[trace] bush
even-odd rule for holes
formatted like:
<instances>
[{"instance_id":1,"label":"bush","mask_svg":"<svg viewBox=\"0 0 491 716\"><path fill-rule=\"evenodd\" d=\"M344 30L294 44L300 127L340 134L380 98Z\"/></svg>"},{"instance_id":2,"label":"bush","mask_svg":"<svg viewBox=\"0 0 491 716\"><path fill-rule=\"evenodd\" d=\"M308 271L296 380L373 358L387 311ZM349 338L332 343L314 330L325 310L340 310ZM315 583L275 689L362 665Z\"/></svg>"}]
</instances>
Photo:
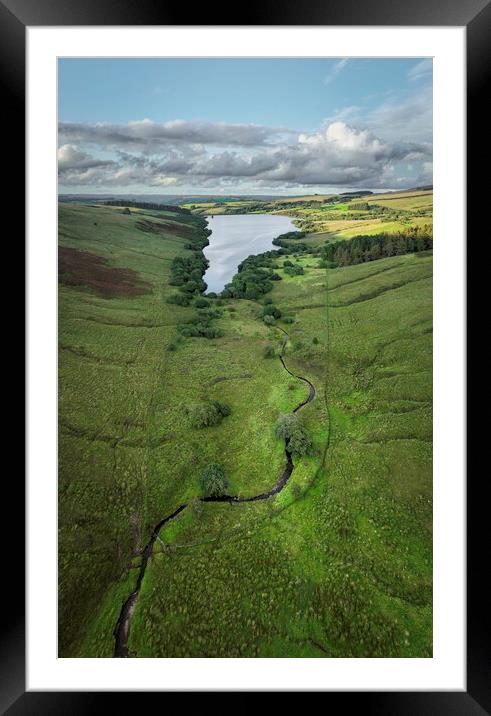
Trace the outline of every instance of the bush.
<instances>
[{"instance_id":1,"label":"bush","mask_svg":"<svg viewBox=\"0 0 491 716\"><path fill-rule=\"evenodd\" d=\"M262 317L267 316L271 316L276 319L279 319L282 315L280 310L273 304L271 303L267 303L269 304L264 305L263 310L262 308L261 315Z\"/></svg>"},{"instance_id":2,"label":"bush","mask_svg":"<svg viewBox=\"0 0 491 716\"><path fill-rule=\"evenodd\" d=\"M275 351L274 347L270 344L269 344L264 348L263 352L263 356L266 358L271 358L275 357Z\"/></svg>"},{"instance_id":3,"label":"bush","mask_svg":"<svg viewBox=\"0 0 491 716\"><path fill-rule=\"evenodd\" d=\"M272 315L267 315L263 317L263 320L266 325L271 326L275 325L275 320Z\"/></svg>"},{"instance_id":4,"label":"bush","mask_svg":"<svg viewBox=\"0 0 491 716\"><path fill-rule=\"evenodd\" d=\"M192 405L188 408L188 412L192 426L196 428L203 428L213 426L219 424L224 417L230 415L231 411L230 407L227 405L218 401L204 401L204 402Z\"/></svg>"},{"instance_id":5,"label":"bush","mask_svg":"<svg viewBox=\"0 0 491 716\"><path fill-rule=\"evenodd\" d=\"M188 306L190 302L190 298L184 294L179 294L175 293L168 297L166 301L167 303L172 304L183 306Z\"/></svg>"},{"instance_id":6,"label":"bush","mask_svg":"<svg viewBox=\"0 0 491 716\"><path fill-rule=\"evenodd\" d=\"M196 299L195 298L194 305L195 307L200 308L205 308L210 306L209 302L204 298L200 297Z\"/></svg>"},{"instance_id":7,"label":"bush","mask_svg":"<svg viewBox=\"0 0 491 716\"><path fill-rule=\"evenodd\" d=\"M319 345L319 339L316 337L313 338L313 343L317 345L318 343Z\"/></svg>"},{"instance_id":8,"label":"bush","mask_svg":"<svg viewBox=\"0 0 491 716\"><path fill-rule=\"evenodd\" d=\"M304 270L302 266L291 266L293 267L289 267L285 268L285 273L286 273L291 276L301 275L304 274Z\"/></svg>"},{"instance_id":9,"label":"bush","mask_svg":"<svg viewBox=\"0 0 491 716\"><path fill-rule=\"evenodd\" d=\"M181 324L176 327L180 334L185 337L201 337L210 339L220 337L223 335L223 331L210 325L208 322L202 321L196 323Z\"/></svg>"},{"instance_id":10,"label":"bush","mask_svg":"<svg viewBox=\"0 0 491 716\"><path fill-rule=\"evenodd\" d=\"M289 450L292 454L301 456L310 453L312 448L312 443L306 429L297 415L293 413L281 414L277 422L275 430L277 437L284 439L286 442Z\"/></svg>"},{"instance_id":11,"label":"bush","mask_svg":"<svg viewBox=\"0 0 491 716\"><path fill-rule=\"evenodd\" d=\"M282 318L283 322L287 324L291 324L294 323L294 318L290 316L286 316Z\"/></svg>"},{"instance_id":12,"label":"bush","mask_svg":"<svg viewBox=\"0 0 491 716\"><path fill-rule=\"evenodd\" d=\"M219 497L225 495L229 485L223 468L220 464L212 463L205 467L200 476L199 481L200 487L202 492L205 497Z\"/></svg>"}]
</instances>

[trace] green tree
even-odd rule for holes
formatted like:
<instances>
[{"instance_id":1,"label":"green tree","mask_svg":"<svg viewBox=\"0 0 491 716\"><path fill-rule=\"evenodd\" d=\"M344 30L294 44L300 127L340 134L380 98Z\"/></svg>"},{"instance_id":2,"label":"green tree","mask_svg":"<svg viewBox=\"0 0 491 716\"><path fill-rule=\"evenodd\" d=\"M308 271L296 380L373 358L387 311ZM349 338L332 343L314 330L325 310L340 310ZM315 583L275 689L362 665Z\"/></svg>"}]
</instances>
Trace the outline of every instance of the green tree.
<instances>
[{"instance_id":1,"label":"green tree","mask_svg":"<svg viewBox=\"0 0 491 716\"><path fill-rule=\"evenodd\" d=\"M202 472L199 479L199 484L202 492L205 497L219 497L225 495L229 485L223 468L220 464L212 463L206 466Z\"/></svg>"},{"instance_id":2,"label":"green tree","mask_svg":"<svg viewBox=\"0 0 491 716\"><path fill-rule=\"evenodd\" d=\"M192 405L188 407L188 413L190 420L192 426L199 429L216 425L220 423L223 418L231 414L231 409L227 404L216 401L203 401L203 402Z\"/></svg>"},{"instance_id":3,"label":"green tree","mask_svg":"<svg viewBox=\"0 0 491 716\"><path fill-rule=\"evenodd\" d=\"M289 451L293 454L301 456L310 453L313 445L305 427L296 413L289 413L287 414L281 414L278 419L275 430L277 437L284 439L287 442Z\"/></svg>"}]
</instances>

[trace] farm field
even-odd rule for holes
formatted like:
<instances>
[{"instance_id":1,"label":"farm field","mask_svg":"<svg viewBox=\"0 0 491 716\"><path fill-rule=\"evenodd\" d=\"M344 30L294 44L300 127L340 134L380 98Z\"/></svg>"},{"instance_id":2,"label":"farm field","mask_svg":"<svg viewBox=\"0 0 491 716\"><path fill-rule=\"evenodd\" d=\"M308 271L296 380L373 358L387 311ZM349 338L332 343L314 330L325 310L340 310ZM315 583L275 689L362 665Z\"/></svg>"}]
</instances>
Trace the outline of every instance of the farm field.
<instances>
[{"instance_id":1,"label":"farm field","mask_svg":"<svg viewBox=\"0 0 491 716\"><path fill-rule=\"evenodd\" d=\"M334 241L355 236L360 234L371 235L383 232L395 233L411 226L432 226L433 189L417 189L383 194L368 194L361 196L337 195L316 195L308 197L284 197L275 201L254 201L232 202L197 204L183 204L195 213L203 215L210 213L275 213L284 214L294 218L296 226L307 234L304 241L315 249L320 246L327 240Z\"/></svg>"},{"instance_id":2,"label":"farm field","mask_svg":"<svg viewBox=\"0 0 491 716\"><path fill-rule=\"evenodd\" d=\"M59 656L112 657L115 649L114 632L123 604L135 588L144 549L156 524L184 504L189 505L160 529L145 569L129 632L128 653L133 657L430 657L432 648L432 252L399 255L340 268L321 268L319 250L328 241L431 223L431 192L413 192L345 199L322 206L333 195L304 197L287 209L262 201L262 213L279 211L294 217L311 252L295 254L295 239L288 259L304 273L292 276L280 255L275 262L280 279L268 294L255 300L211 297L201 309L195 298L186 306L173 304L172 260L190 255L189 244L204 236L207 212L228 211L227 206L193 205L192 213L106 206L67 204L59 206L60 286L59 297ZM229 494L247 498L269 491L284 470L285 444L274 432L279 414L291 412L309 393L307 385L294 376L305 376L315 387L315 398L301 409L301 419L312 440L312 451L294 459L293 473L282 491L262 501L237 503L200 502L199 476L206 464L221 463L227 475ZM216 425L198 429L191 421L194 404L220 400L231 412ZM212 338L186 336L179 329L207 310L217 331ZM282 315L268 324L259 317L268 299ZM287 331L289 339L282 354L291 376L278 360ZM247 212L253 201L240 203L240 212Z\"/></svg>"}]
</instances>

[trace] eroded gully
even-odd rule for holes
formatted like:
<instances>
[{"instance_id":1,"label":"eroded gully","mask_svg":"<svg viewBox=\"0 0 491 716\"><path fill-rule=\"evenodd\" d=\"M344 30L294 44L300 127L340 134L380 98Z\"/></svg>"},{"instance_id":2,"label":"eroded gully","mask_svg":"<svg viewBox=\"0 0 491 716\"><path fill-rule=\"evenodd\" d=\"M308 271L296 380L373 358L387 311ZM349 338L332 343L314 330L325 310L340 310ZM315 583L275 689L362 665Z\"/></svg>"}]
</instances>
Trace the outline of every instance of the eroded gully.
<instances>
[{"instance_id":1,"label":"eroded gully","mask_svg":"<svg viewBox=\"0 0 491 716\"><path fill-rule=\"evenodd\" d=\"M131 622L136 606L141 586L149 559L153 552L153 547L162 528L181 513L189 505L185 502L173 512L157 523L153 530L150 538L141 554L141 562L135 588L128 598L123 604L120 613L114 632L115 641L114 658L129 658L128 645ZM285 451L286 463L282 473L278 480L270 490L251 497L241 497L230 495L224 495L217 497L204 497L199 499L203 502L226 502L234 504L264 500L280 492L285 486L293 472L294 466L287 439L285 443ZM292 412L296 413L315 398L315 387L309 380L302 376L295 375L287 366L284 359L284 352L289 339L288 333L280 328L285 337L279 355L279 359L283 367L291 376L305 382L309 387L309 396L296 406Z\"/></svg>"}]
</instances>

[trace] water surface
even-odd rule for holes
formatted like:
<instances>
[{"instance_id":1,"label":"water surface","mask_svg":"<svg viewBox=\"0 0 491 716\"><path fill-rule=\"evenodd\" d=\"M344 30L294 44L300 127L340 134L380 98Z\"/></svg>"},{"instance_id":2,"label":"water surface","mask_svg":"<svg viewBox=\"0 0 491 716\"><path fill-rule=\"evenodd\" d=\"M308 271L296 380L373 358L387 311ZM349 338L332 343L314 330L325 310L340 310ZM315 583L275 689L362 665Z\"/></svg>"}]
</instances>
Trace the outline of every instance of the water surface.
<instances>
[{"instance_id":1,"label":"water surface","mask_svg":"<svg viewBox=\"0 0 491 716\"><path fill-rule=\"evenodd\" d=\"M212 232L209 238L210 244L204 250L204 254L211 264L203 277L208 286L208 291L219 293L235 274L239 263L250 255L260 253L277 248L272 244L272 240L281 234L297 230L290 217L280 215L262 214L247 214L243 215L220 215L207 217L208 227Z\"/></svg>"}]
</instances>

